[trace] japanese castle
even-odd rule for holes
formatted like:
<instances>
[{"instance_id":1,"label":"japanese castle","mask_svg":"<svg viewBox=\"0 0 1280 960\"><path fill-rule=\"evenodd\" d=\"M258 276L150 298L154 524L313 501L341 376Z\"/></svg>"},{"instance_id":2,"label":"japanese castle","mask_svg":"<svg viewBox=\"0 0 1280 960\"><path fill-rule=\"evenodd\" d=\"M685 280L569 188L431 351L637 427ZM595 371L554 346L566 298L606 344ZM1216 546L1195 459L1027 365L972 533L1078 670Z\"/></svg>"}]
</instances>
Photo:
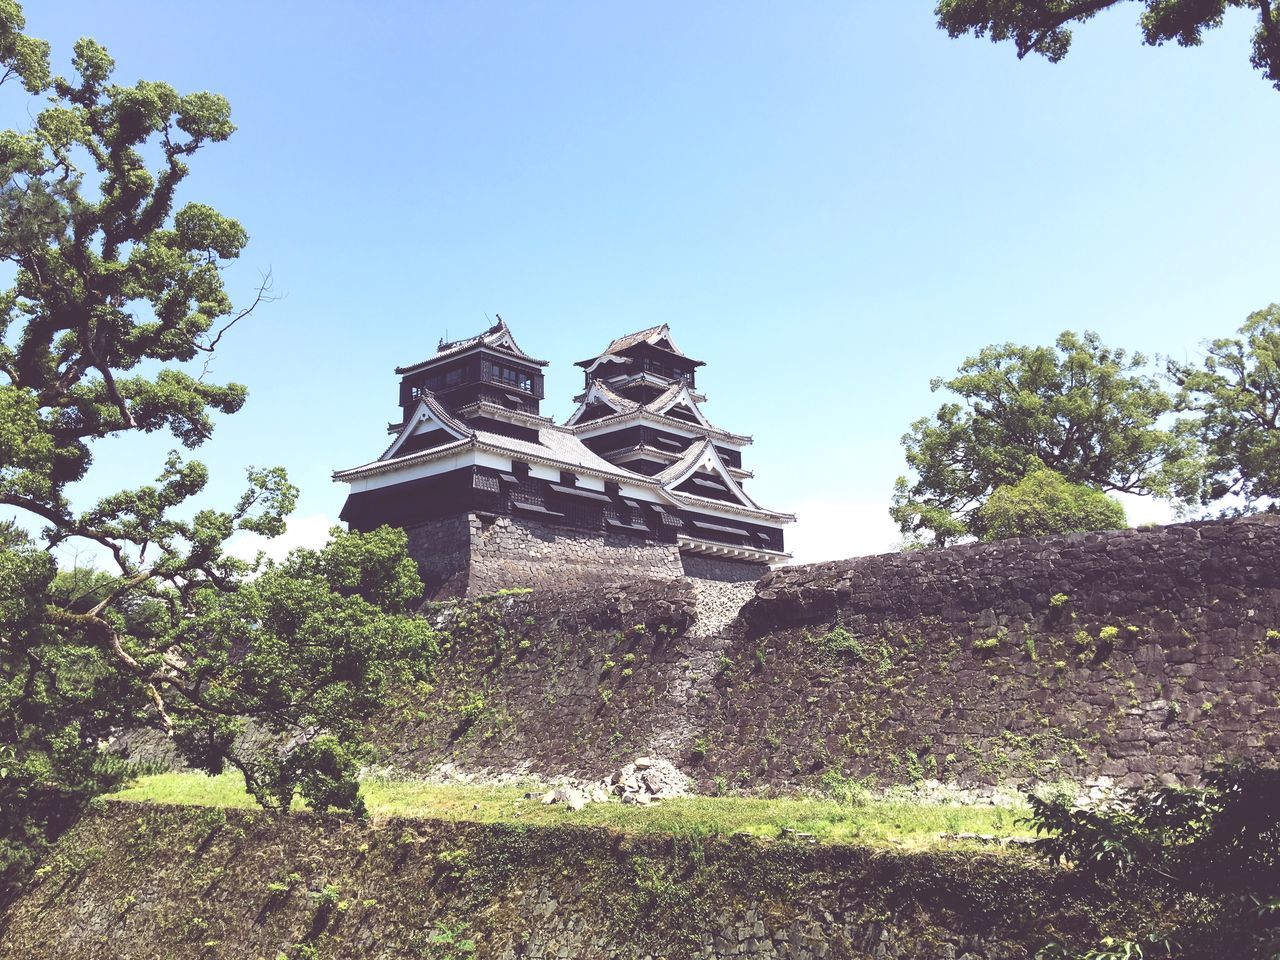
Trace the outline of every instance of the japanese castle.
<instances>
[{"instance_id":1,"label":"japanese castle","mask_svg":"<svg viewBox=\"0 0 1280 960\"><path fill-rule=\"evenodd\" d=\"M368 530L386 523L404 528L430 591L439 597L550 581L692 576L720 580L753 580L786 558L782 528L795 517L760 506L743 488L752 474L743 468L741 451L752 439L714 426L699 409L705 399L695 386L701 363L678 349L666 324L618 338L597 355L578 363L585 377L577 408L562 426L540 415L546 363L524 352L501 317L496 325L473 337L441 344L430 359L398 368L400 418L388 427L392 442L375 461L333 473L351 489L340 517L354 530Z\"/></svg>"}]
</instances>

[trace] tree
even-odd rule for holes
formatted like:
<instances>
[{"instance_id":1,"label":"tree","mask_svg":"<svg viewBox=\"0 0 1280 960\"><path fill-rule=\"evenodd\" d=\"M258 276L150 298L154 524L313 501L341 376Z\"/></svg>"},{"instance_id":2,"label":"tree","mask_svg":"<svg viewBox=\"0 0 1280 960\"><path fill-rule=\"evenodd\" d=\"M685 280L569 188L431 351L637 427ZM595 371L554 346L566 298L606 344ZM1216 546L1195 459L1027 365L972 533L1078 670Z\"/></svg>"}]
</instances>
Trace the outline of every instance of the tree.
<instances>
[{"instance_id":1,"label":"tree","mask_svg":"<svg viewBox=\"0 0 1280 960\"><path fill-rule=\"evenodd\" d=\"M361 809L354 776L363 757L358 732L389 684L421 675L435 647L426 621L404 615L422 589L402 531L340 534L323 551L298 551L282 564L247 563L227 553L227 541L238 531L279 535L297 494L280 468L248 470L248 490L230 509L197 508L193 501L208 481L205 466L171 452L154 483L115 493L76 512L67 487L85 477L102 442L119 433L167 431L188 449L210 438L214 413L234 414L246 400L244 386L212 383L187 365L213 353L222 337L269 295L266 281L249 308L236 312L223 286L222 269L239 255L248 237L239 223L196 201L173 209L192 156L233 133L227 100L210 92L181 95L165 83L114 84L110 56L92 39L74 45L74 79L50 76L47 44L25 36L22 11L13 0L0 0L0 83L49 97L28 131L0 131L0 255L13 267L13 285L0 294L0 504L28 521L0 525L0 895L87 798L119 781L123 767L99 746L124 727L150 726L169 734L186 762L212 773L234 764L261 803L284 810L297 792L318 808ZM74 542L90 542L112 559L111 572L59 574L50 550ZM251 722L284 744L279 751L250 752L240 736Z\"/></svg>"},{"instance_id":2,"label":"tree","mask_svg":"<svg viewBox=\"0 0 1280 960\"><path fill-rule=\"evenodd\" d=\"M1127 525L1123 505L1096 489L1083 484L1072 484L1055 471L1037 467L1015 484L998 487L975 513L980 538L987 541L1015 537L1029 537L1101 530L1124 529Z\"/></svg>"},{"instance_id":3,"label":"tree","mask_svg":"<svg viewBox=\"0 0 1280 960\"><path fill-rule=\"evenodd\" d=\"M917 420L902 440L914 480L902 477L897 481L891 514L907 537L929 537L936 546L984 532L980 508L997 488L1016 485L1036 469L1051 469L1070 484L1084 484L1096 489L1191 500L1199 491L1200 464L1194 439L1161 423L1174 406L1171 397L1156 378L1146 373L1146 357L1106 347L1094 333L1059 335L1054 347L989 346L960 366L956 378L932 381L934 391L946 386L960 401L944 403L933 417Z\"/></svg>"},{"instance_id":4,"label":"tree","mask_svg":"<svg viewBox=\"0 0 1280 960\"><path fill-rule=\"evenodd\" d=\"M1189 425L1203 442L1208 455L1209 482L1204 493L1206 502L1229 496L1241 497L1247 509L1280 501L1280 305L1273 304L1250 315L1235 337L1211 341L1201 366L1170 363L1169 374L1180 387L1179 406L1200 415Z\"/></svg>"},{"instance_id":5,"label":"tree","mask_svg":"<svg viewBox=\"0 0 1280 960\"><path fill-rule=\"evenodd\" d=\"M1166 787L1131 790L1110 804L1091 808L1076 807L1063 797L1041 799L1029 795L1031 823L1042 836L1035 844L1038 853L1052 863L1072 863L1075 872L1092 885L1098 917L1105 921L1113 906L1146 906L1147 921L1135 930L1128 918L1107 934L1096 948L1080 953L1056 943L1038 955L1042 957L1079 957L1083 960L1166 957L1193 960L1270 960L1280 953L1280 769L1239 761L1210 770L1203 789Z\"/></svg>"},{"instance_id":6,"label":"tree","mask_svg":"<svg viewBox=\"0 0 1280 960\"><path fill-rule=\"evenodd\" d=\"M1068 52L1072 39L1071 24L1085 22L1105 10L1128 5L1135 0L939 0L935 10L939 26L953 38L964 35L989 36L994 43L1013 40L1019 59L1034 51L1052 62L1059 62ZM1221 26L1228 9L1256 10L1258 24L1254 35L1251 62L1276 88L1280 90L1280 5L1273 0L1137 0L1142 10L1139 21L1145 45L1161 45L1172 40L1185 47L1200 45L1205 31Z\"/></svg>"}]
</instances>

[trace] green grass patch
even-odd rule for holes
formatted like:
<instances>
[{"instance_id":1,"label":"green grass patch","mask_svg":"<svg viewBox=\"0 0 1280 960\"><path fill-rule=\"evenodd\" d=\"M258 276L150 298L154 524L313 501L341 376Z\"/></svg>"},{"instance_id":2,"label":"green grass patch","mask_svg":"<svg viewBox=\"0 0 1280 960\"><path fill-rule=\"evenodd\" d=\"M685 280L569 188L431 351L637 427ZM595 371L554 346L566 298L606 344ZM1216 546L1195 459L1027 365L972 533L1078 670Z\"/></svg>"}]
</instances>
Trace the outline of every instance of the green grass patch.
<instances>
[{"instance_id":1,"label":"green grass patch","mask_svg":"<svg viewBox=\"0 0 1280 960\"><path fill-rule=\"evenodd\" d=\"M868 844L905 849L933 849L964 844L940 839L940 834L969 833L1025 837L1028 828L1017 823L1025 809L978 805L937 805L875 800L855 807L817 798L760 798L695 796L665 800L648 808L611 803L591 804L575 814L562 804L544 805L537 799L538 787L427 784L417 781L370 779L363 784L362 792L374 822L391 817L428 818L486 823L500 822L545 825L568 824L607 827L630 833L688 836L722 836L740 833L775 839L786 829L812 834L819 842ZM254 807L238 774L210 777L197 773L169 773L143 777L114 796L125 801L229 807ZM523 796L531 788L536 795L530 800Z\"/></svg>"}]
</instances>

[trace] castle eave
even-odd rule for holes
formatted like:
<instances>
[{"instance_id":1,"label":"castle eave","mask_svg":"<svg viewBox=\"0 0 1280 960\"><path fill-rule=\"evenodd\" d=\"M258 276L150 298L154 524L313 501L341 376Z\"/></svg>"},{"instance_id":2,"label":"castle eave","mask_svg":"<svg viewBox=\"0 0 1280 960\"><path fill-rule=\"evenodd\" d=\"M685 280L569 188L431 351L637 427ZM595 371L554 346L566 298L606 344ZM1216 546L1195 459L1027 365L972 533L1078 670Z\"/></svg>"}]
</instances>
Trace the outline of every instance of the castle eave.
<instances>
[{"instance_id":1,"label":"castle eave","mask_svg":"<svg viewBox=\"0 0 1280 960\"><path fill-rule=\"evenodd\" d=\"M789 553L715 542L680 534L677 539L679 547L682 552L704 555L722 558L767 563L771 565L783 563L793 557Z\"/></svg>"},{"instance_id":2,"label":"castle eave","mask_svg":"<svg viewBox=\"0 0 1280 960\"><path fill-rule=\"evenodd\" d=\"M675 502L692 510L714 513L721 511L767 523L786 524L796 521L795 515L758 508L746 507L733 502L700 496L682 491L665 490L665 493Z\"/></svg>"},{"instance_id":3,"label":"castle eave","mask_svg":"<svg viewBox=\"0 0 1280 960\"><path fill-rule=\"evenodd\" d=\"M751 436L734 434L716 427L705 427L686 421L651 412L641 408L569 426L576 433L587 436L610 431L631 422L640 422L696 437L710 437L726 443L742 446L750 445L753 441Z\"/></svg>"}]
</instances>

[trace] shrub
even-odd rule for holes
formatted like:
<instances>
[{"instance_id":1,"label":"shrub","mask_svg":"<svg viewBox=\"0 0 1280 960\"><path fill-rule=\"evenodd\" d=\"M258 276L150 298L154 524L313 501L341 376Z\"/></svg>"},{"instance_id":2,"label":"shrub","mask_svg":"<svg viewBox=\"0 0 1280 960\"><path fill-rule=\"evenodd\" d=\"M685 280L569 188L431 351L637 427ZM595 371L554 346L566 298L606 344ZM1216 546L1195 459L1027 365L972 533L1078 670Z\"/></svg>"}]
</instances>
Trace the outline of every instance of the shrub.
<instances>
[{"instance_id":1,"label":"shrub","mask_svg":"<svg viewBox=\"0 0 1280 960\"><path fill-rule=\"evenodd\" d=\"M864 806L871 799L871 793L865 782L844 775L840 770L830 769L822 777L820 782L824 793L837 803L848 806Z\"/></svg>"},{"instance_id":2,"label":"shrub","mask_svg":"<svg viewBox=\"0 0 1280 960\"><path fill-rule=\"evenodd\" d=\"M809 637L823 651L831 654L852 656L856 659L865 659L865 651L861 643L856 636L846 629L841 623L837 623L826 633L817 637Z\"/></svg>"}]
</instances>

